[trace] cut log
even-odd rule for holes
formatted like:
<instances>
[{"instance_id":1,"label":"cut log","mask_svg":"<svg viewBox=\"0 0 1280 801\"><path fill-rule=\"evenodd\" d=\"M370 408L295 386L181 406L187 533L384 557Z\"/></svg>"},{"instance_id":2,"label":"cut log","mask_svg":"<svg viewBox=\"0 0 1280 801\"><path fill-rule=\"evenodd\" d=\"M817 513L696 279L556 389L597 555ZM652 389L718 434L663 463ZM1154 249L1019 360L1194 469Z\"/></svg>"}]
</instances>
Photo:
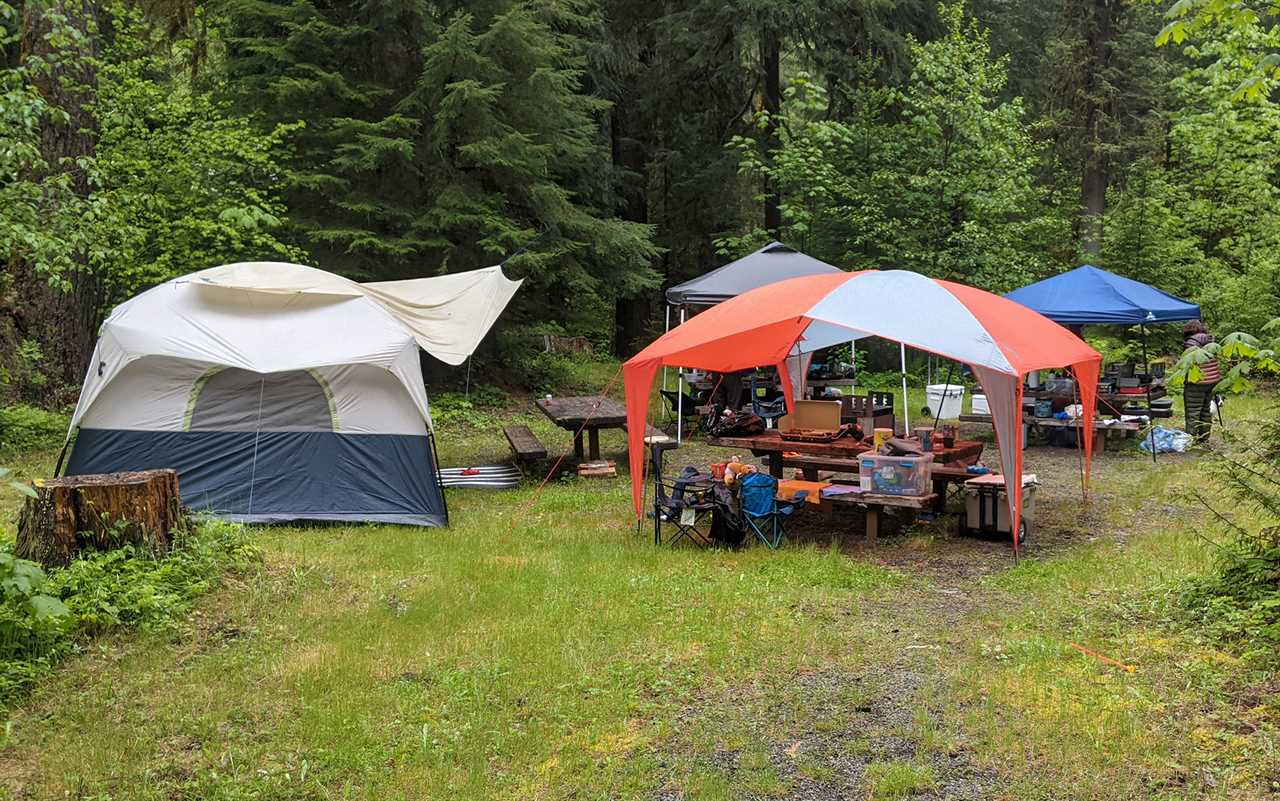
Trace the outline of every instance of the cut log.
<instances>
[{"instance_id":1,"label":"cut log","mask_svg":"<svg viewBox=\"0 0 1280 801\"><path fill-rule=\"evenodd\" d=\"M616 464L611 460L596 460L582 463L578 465L577 471L578 477L604 478L602 477L617 477Z\"/></svg>"},{"instance_id":2,"label":"cut log","mask_svg":"<svg viewBox=\"0 0 1280 801\"><path fill-rule=\"evenodd\" d=\"M27 500L20 515L15 550L17 557L38 562L47 567L66 566L80 552L86 550L111 550L127 544L136 545L154 553L168 552L173 531L186 523L186 511L181 502L176 471L166 469L96 475L71 476L37 482L34 487L37 496Z\"/></svg>"}]
</instances>

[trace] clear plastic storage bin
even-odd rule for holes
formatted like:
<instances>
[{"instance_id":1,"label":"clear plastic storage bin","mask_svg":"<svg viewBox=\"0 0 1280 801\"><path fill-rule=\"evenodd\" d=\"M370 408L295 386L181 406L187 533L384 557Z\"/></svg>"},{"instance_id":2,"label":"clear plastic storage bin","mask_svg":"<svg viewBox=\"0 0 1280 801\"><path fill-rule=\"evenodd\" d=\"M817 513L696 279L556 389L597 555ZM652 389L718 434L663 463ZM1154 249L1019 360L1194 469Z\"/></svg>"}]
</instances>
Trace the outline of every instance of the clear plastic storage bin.
<instances>
[{"instance_id":1,"label":"clear plastic storage bin","mask_svg":"<svg viewBox=\"0 0 1280 801\"><path fill-rule=\"evenodd\" d=\"M920 456L889 456L866 454L859 457L860 485L867 491L878 494L906 496L921 496L930 493L933 461L933 454L927 453Z\"/></svg>"}]
</instances>

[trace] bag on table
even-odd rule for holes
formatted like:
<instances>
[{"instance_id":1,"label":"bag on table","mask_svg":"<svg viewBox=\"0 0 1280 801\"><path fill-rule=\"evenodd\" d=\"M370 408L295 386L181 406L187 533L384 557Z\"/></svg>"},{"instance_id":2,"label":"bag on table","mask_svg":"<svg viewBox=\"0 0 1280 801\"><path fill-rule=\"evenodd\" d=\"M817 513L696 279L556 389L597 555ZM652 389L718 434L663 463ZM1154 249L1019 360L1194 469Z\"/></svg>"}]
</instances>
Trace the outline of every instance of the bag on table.
<instances>
[{"instance_id":1,"label":"bag on table","mask_svg":"<svg viewBox=\"0 0 1280 801\"><path fill-rule=\"evenodd\" d=\"M746 412L734 412L730 410L709 415L706 422L707 434L717 437L726 436L744 436L762 433L766 428L764 420L760 417L754 414Z\"/></svg>"}]
</instances>

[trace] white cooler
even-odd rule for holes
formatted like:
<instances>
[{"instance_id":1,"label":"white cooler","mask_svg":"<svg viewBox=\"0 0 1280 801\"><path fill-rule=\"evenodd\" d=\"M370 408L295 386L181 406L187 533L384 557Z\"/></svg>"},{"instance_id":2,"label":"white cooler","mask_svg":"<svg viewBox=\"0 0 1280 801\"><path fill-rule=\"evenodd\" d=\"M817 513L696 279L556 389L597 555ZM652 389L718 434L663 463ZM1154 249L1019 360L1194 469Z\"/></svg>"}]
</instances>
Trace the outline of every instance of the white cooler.
<instances>
[{"instance_id":1,"label":"white cooler","mask_svg":"<svg viewBox=\"0 0 1280 801\"><path fill-rule=\"evenodd\" d=\"M926 392L927 404L932 416L942 419L955 419L960 416L965 389L964 385L937 384L926 386Z\"/></svg>"},{"instance_id":2,"label":"white cooler","mask_svg":"<svg viewBox=\"0 0 1280 801\"><path fill-rule=\"evenodd\" d=\"M962 485L965 495L966 511L960 522L961 533L1011 536L1011 531L1007 492L1004 485L1004 475L987 474L968 480ZM1022 479L1022 513L1024 528L1020 539L1024 539L1031 529L1035 514L1035 496L1039 485L1036 474L1023 474Z\"/></svg>"}]
</instances>

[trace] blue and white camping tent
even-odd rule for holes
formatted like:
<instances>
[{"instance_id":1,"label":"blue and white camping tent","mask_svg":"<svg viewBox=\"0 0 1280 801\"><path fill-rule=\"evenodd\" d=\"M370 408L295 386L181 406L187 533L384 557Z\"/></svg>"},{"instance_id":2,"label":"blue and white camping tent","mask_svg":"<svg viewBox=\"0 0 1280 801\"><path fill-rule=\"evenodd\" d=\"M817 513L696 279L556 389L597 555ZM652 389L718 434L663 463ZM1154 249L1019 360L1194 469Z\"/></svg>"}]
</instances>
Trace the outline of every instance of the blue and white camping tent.
<instances>
[{"instance_id":1,"label":"blue and white camping tent","mask_svg":"<svg viewBox=\"0 0 1280 801\"><path fill-rule=\"evenodd\" d=\"M1063 325L1104 324L1134 325L1182 321L1201 318L1199 306L1141 282L1111 273L1088 264L1010 292L1004 296Z\"/></svg>"},{"instance_id":2,"label":"blue and white camping tent","mask_svg":"<svg viewBox=\"0 0 1280 801\"><path fill-rule=\"evenodd\" d=\"M437 526L448 522L435 459L429 409L419 361L419 346L446 363L460 364L471 354L519 287L496 267L417 280L361 284L324 271L295 264L252 262L217 267L168 281L118 306L104 323L68 434L74 438L66 472L81 474L164 468L177 469L184 503L193 509L251 523L297 520L372 521Z\"/></svg>"}]
</instances>

